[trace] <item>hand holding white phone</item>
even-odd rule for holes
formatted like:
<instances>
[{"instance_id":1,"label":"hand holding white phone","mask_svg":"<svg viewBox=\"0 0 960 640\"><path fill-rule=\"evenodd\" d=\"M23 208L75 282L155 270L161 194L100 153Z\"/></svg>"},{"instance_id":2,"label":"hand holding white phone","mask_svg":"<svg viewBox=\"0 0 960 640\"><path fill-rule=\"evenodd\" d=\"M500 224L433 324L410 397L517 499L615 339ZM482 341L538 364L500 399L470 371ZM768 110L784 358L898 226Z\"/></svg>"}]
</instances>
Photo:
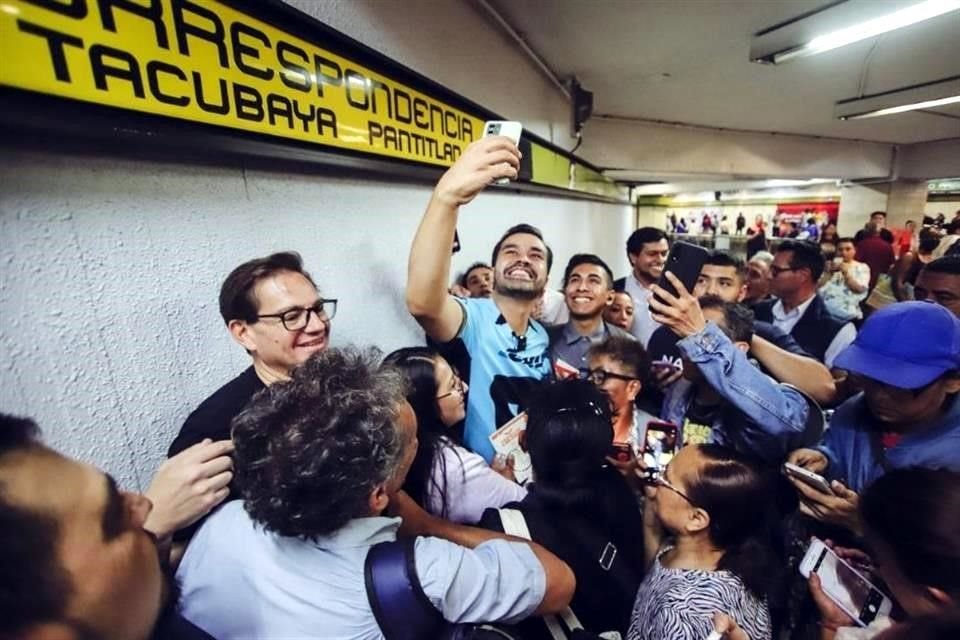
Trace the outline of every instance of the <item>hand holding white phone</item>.
<instances>
[{"instance_id":1,"label":"hand holding white phone","mask_svg":"<svg viewBox=\"0 0 960 640\"><path fill-rule=\"evenodd\" d=\"M523 128L521 123L517 121L488 121L484 123L483 132L483 137L501 135L510 139L515 145L519 145L520 140ZM494 181L494 184L501 185L509 184L509 178L501 178Z\"/></svg>"}]
</instances>

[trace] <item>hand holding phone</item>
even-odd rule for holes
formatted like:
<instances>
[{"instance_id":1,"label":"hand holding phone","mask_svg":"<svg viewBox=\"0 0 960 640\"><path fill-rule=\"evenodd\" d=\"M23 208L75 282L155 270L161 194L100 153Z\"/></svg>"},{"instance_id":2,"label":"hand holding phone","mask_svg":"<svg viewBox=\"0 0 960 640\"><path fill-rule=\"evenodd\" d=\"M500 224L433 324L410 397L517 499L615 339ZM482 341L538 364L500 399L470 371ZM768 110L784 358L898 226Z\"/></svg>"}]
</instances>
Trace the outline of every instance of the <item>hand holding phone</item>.
<instances>
[{"instance_id":1,"label":"hand holding phone","mask_svg":"<svg viewBox=\"0 0 960 640\"><path fill-rule=\"evenodd\" d=\"M664 421L655 421L651 420L647 425L642 447L641 463L644 468L651 472L662 471L674 456L679 448L678 426Z\"/></svg>"},{"instance_id":2,"label":"hand holding phone","mask_svg":"<svg viewBox=\"0 0 960 640\"><path fill-rule=\"evenodd\" d=\"M814 575L818 578L810 582L818 588L835 604L861 626L866 626L879 616L888 616L893 603L861 574L839 557L821 539L813 538L799 568L802 575L809 579Z\"/></svg>"},{"instance_id":3,"label":"hand holding phone","mask_svg":"<svg viewBox=\"0 0 960 640\"><path fill-rule=\"evenodd\" d=\"M829 483L823 476L786 461L783 466L784 473L788 476L797 480L827 495L836 495Z\"/></svg>"},{"instance_id":4,"label":"hand holding phone","mask_svg":"<svg viewBox=\"0 0 960 640\"><path fill-rule=\"evenodd\" d=\"M501 135L509 138L514 144L519 146L520 140L522 133L522 123L515 121L488 121L484 123L483 132L483 137ZM495 185L505 185L510 183L509 178L501 178L494 181Z\"/></svg>"},{"instance_id":5,"label":"hand holding phone","mask_svg":"<svg viewBox=\"0 0 960 640\"><path fill-rule=\"evenodd\" d=\"M666 276L667 272L673 273L680 281L688 292L693 292L704 264L709 256L709 251L703 247L682 241L676 241L672 246L669 253L660 278L657 285L661 288L675 297L679 295L677 289Z\"/></svg>"}]
</instances>

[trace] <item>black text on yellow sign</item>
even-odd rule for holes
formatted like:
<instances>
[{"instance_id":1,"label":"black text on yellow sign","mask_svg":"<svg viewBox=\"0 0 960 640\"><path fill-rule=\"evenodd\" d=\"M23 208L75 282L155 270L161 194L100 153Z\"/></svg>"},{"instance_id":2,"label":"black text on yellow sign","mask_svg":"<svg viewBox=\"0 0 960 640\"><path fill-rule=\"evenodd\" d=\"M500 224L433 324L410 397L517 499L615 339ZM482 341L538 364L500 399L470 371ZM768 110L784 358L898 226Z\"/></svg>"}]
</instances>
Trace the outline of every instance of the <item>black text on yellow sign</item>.
<instances>
[{"instance_id":1,"label":"black text on yellow sign","mask_svg":"<svg viewBox=\"0 0 960 640\"><path fill-rule=\"evenodd\" d=\"M317 44L303 40L214 0L0 0L0 84L67 98L285 138L438 165L451 165L469 143L481 134L482 121Z\"/></svg>"}]
</instances>

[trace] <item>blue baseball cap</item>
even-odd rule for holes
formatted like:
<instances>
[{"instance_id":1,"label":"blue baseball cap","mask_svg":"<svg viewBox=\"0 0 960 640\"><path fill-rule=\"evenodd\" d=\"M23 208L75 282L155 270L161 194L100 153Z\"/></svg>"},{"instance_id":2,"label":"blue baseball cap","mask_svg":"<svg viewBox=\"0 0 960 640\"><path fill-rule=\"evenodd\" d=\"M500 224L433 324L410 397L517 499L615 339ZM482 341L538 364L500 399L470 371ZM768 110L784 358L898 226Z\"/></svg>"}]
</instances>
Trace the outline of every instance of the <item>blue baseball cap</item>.
<instances>
[{"instance_id":1,"label":"blue baseball cap","mask_svg":"<svg viewBox=\"0 0 960 640\"><path fill-rule=\"evenodd\" d=\"M960 321L946 308L931 302L909 301L889 305L872 314L865 322L855 340L835 358L833 366L901 388L914 389L926 386L948 371L960 369Z\"/></svg>"}]
</instances>

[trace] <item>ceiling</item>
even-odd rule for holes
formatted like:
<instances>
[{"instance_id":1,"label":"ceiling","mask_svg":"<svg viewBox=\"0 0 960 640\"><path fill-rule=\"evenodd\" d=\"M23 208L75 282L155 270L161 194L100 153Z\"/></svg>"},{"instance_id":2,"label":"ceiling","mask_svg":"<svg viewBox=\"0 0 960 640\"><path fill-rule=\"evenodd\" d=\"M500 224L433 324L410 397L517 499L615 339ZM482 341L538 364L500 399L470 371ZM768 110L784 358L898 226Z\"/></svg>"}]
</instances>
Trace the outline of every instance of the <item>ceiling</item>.
<instances>
[{"instance_id":1,"label":"ceiling","mask_svg":"<svg viewBox=\"0 0 960 640\"><path fill-rule=\"evenodd\" d=\"M903 144L960 137L960 103L936 109L944 115L919 112L842 122L833 118L834 102L960 74L960 11L831 51L776 66L751 63L748 56L752 34L827 4L827 0L487 0L562 79L575 74L584 88L594 92L594 116L611 116L723 128L843 138ZM875 6L891 0L875 0Z\"/></svg>"}]
</instances>

